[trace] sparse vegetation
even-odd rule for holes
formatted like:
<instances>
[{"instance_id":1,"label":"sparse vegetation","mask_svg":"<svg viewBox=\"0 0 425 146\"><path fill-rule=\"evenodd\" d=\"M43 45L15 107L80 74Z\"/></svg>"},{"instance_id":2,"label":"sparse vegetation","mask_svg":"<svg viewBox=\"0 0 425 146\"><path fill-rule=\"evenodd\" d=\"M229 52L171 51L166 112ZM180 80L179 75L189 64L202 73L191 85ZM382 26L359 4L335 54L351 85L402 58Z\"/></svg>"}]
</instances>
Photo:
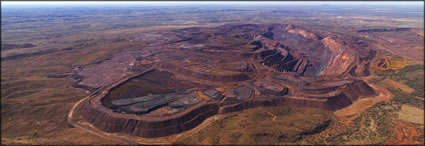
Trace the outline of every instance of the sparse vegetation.
<instances>
[{"instance_id":1,"label":"sparse vegetation","mask_svg":"<svg viewBox=\"0 0 425 146\"><path fill-rule=\"evenodd\" d=\"M393 106L390 102L384 101L374 105L374 106L368 109L353 121L351 128L336 135L328 137L329 138L324 139L324 143L335 144L352 144L356 143L365 144L382 144L391 136L392 132L392 120L395 115L395 110L399 110L399 106Z\"/></svg>"},{"instance_id":2,"label":"sparse vegetation","mask_svg":"<svg viewBox=\"0 0 425 146\"><path fill-rule=\"evenodd\" d=\"M392 137L395 132L393 128L398 121L397 118L403 104L405 104L422 109L424 109L423 94L423 64L418 64L416 65L411 65L399 70L388 70L376 73L381 77L381 79L373 81L374 84L377 84L386 78L389 78L404 83L410 87L415 89L414 93L410 94L393 87L388 88L394 95L391 100L380 102L369 108L353 121L350 128L343 130L342 124L336 123L330 127L341 130L332 135L328 136L323 135L311 137L306 139L309 143L314 143L321 144L325 143L330 144L384 144Z\"/></svg>"},{"instance_id":3,"label":"sparse vegetation","mask_svg":"<svg viewBox=\"0 0 425 146\"><path fill-rule=\"evenodd\" d=\"M192 136L177 143L178 144L258 144L291 144L300 143L303 137L318 133L326 129L331 122L331 113L327 111L307 108L296 108L274 107L272 108L257 108L245 110L239 113L231 113L223 119L219 120ZM274 121L272 115L277 116Z\"/></svg>"},{"instance_id":4,"label":"sparse vegetation","mask_svg":"<svg viewBox=\"0 0 425 146\"><path fill-rule=\"evenodd\" d=\"M424 108L424 102L423 104L424 98L424 68L423 64L417 64L413 65L407 66L406 67L399 70L390 70L379 72L377 72L377 75L382 76L382 78L389 78L404 84L415 90L414 92L409 94L402 91L398 89L393 87L388 88L394 95L393 100L400 103L404 104L408 104L416 107L423 108Z\"/></svg>"}]
</instances>

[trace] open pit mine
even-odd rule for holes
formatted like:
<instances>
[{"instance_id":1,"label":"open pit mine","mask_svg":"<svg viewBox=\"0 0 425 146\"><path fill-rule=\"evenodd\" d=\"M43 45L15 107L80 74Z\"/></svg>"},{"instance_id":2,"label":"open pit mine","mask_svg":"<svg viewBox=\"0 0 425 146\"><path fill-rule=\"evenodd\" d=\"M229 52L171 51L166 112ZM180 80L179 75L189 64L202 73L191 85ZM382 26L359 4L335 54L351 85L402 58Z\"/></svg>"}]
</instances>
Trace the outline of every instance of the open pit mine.
<instances>
[{"instance_id":1,"label":"open pit mine","mask_svg":"<svg viewBox=\"0 0 425 146\"><path fill-rule=\"evenodd\" d=\"M309 107L335 111L348 106L360 98L369 98L376 95L375 91L360 78L369 75L368 66L376 53L366 42L349 38L326 32L310 30L301 26L278 24L259 25L255 24L228 24L212 28L201 28L197 27L173 30L143 33L135 36L132 42L142 42L146 45L129 52L122 52L105 59L96 61L92 64L75 67L69 77L75 80L74 87L82 88L91 92L90 96L80 104L76 111L91 125L107 133L118 133L147 138L168 136L192 129L200 124L206 119L215 115L241 111L245 109L264 106Z\"/></svg>"}]
</instances>

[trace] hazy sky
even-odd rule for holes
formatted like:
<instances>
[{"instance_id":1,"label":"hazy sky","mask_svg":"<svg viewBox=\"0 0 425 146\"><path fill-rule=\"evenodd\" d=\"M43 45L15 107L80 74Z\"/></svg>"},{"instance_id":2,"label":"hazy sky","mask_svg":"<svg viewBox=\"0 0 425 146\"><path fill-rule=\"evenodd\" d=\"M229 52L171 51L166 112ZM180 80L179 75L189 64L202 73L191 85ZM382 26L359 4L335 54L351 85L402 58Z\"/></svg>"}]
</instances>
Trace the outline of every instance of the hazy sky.
<instances>
[{"instance_id":1,"label":"hazy sky","mask_svg":"<svg viewBox=\"0 0 425 146\"><path fill-rule=\"evenodd\" d=\"M326 2L322 1L297 1L293 2L285 1L274 1L262 2L256 1L248 2L250 1L243 2L233 1L143 1L86 1L1 1L2 5L95 5L104 4L108 5L115 4L129 4L152 5L178 5L201 4L217 4L240 5L278 5L283 4L281 5L306 4L310 5L315 4L321 5L325 4L334 5L414 5L423 6L425 1L413 1L405 2L397 1L377 2L363 1L359 2L351 1L330 1Z\"/></svg>"}]
</instances>

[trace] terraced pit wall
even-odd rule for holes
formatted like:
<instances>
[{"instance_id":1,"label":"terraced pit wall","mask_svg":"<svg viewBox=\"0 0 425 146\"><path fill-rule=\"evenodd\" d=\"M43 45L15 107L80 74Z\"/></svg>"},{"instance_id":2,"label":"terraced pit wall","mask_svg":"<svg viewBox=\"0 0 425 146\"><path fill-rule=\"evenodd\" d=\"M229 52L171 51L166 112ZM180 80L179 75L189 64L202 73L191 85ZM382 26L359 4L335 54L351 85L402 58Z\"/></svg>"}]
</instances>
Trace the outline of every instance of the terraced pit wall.
<instances>
[{"instance_id":1,"label":"terraced pit wall","mask_svg":"<svg viewBox=\"0 0 425 146\"><path fill-rule=\"evenodd\" d=\"M144 117L147 119L137 118L127 118L128 114L117 115L121 113L112 113L112 111L101 108L95 106L91 103L85 103L82 108L83 117L90 123L96 127L103 131L112 133L119 132L125 133L136 136L148 138L157 137L161 137L179 133L192 129L203 122L207 118L217 114L218 112L218 105L213 103L207 104L200 104L194 107L186 113L177 115L176 117L170 118L165 118L153 120L149 120L149 117Z\"/></svg>"},{"instance_id":2,"label":"terraced pit wall","mask_svg":"<svg viewBox=\"0 0 425 146\"><path fill-rule=\"evenodd\" d=\"M370 96L376 96L376 92L372 88L362 81L357 81L353 83L348 85L347 89L333 96L327 97L287 97L285 100L284 105L291 107L309 107L316 108L333 111L341 109L350 105L359 98L363 96L363 97Z\"/></svg>"},{"instance_id":3,"label":"terraced pit wall","mask_svg":"<svg viewBox=\"0 0 425 146\"><path fill-rule=\"evenodd\" d=\"M283 96L279 98L267 99L261 99L249 100L229 105L222 103L205 100L198 104L191 107L180 113L166 117L152 117L144 115L139 115L123 113L118 113L102 105L100 100L109 92L111 88L107 89L99 95L94 97L82 105L81 111L84 118L96 127L104 131L113 133L118 132L126 133L131 135L148 138L168 136L174 134L180 133L191 129L202 123L207 118L217 114L222 114L239 111L251 108L263 106L264 107L277 106L300 107L307 107L318 108L328 110L336 110L347 106L362 96L371 96L375 94L374 90L362 81L359 81L349 85L347 89L337 95L329 97L300 98L298 97Z\"/></svg>"}]
</instances>

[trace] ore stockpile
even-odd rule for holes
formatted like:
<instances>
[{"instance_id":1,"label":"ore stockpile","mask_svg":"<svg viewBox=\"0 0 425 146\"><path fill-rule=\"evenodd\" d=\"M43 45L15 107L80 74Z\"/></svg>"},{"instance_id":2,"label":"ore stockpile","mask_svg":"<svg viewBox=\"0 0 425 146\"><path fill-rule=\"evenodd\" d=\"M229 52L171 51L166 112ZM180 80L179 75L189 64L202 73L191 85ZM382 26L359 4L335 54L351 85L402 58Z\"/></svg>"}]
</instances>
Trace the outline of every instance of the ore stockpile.
<instances>
[{"instance_id":1,"label":"ore stockpile","mask_svg":"<svg viewBox=\"0 0 425 146\"><path fill-rule=\"evenodd\" d=\"M116 54L107 59L96 62L89 66L77 66L71 76L75 78L75 87L83 87L93 92L89 100L83 103L80 111L85 119L94 126L106 132L117 133L123 133L143 137L161 137L179 133L192 129L209 117L219 114L241 111L245 109L262 106L310 107L334 111L350 105L358 99L375 96L375 91L358 77L368 76L366 64L371 60L370 54L374 55L374 50L364 46L358 48L354 45L347 46L348 39L341 36L305 29L300 26L281 24L258 25L254 24L229 24L212 28L188 28L176 30L143 33L135 37L132 41L145 43L142 49Z\"/></svg>"}]
</instances>

